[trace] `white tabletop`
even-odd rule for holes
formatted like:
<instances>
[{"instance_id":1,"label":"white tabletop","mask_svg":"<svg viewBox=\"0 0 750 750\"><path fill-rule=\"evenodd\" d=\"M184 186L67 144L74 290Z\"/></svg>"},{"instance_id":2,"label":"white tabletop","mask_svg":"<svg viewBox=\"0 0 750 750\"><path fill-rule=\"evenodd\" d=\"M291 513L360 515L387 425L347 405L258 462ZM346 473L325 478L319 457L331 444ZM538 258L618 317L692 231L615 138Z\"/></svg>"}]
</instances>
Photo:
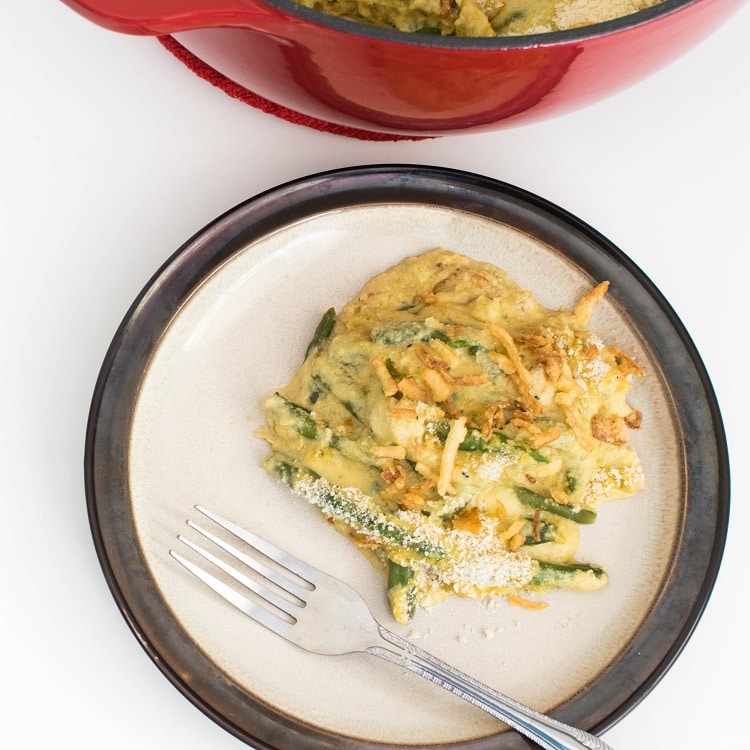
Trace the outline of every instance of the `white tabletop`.
<instances>
[{"instance_id":1,"label":"white tabletop","mask_svg":"<svg viewBox=\"0 0 750 750\"><path fill-rule=\"evenodd\" d=\"M604 737L615 749L749 747L744 727L750 666L747 629L750 510L750 432L747 428L748 335L745 331L750 258L750 6L687 56L629 90L582 111L546 122L493 133L459 135L418 142L378 143L348 139L289 124L232 99L193 75L152 39L121 36L93 26L56 1L5 3L0 39L3 103L0 121L0 240L3 254L1 412L3 525L0 550L3 577L0 637L4 691L2 736L15 748L51 748L72 740L77 748L239 749L245 746L199 712L162 676L130 633L107 588L90 539L83 486L83 443L90 398L104 353L129 304L164 259L207 222L244 199L295 177L349 165L401 162L459 168L513 183L563 206L608 236L652 278L675 308L701 352L722 406L733 464L733 506L729 540L717 586L702 621L678 661L648 697Z\"/></svg>"}]
</instances>

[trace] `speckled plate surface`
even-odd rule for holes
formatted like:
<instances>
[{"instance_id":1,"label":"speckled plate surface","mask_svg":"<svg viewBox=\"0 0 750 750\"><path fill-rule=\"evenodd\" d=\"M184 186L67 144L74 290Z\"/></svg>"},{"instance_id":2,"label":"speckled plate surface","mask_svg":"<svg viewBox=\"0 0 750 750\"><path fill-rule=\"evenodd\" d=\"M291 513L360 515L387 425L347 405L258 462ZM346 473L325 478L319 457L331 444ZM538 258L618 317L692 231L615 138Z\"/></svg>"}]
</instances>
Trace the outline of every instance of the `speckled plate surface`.
<instances>
[{"instance_id":1,"label":"speckled plate surface","mask_svg":"<svg viewBox=\"0 0 750 750\"><path fill-rule=\"evenodd\" d=\"M254 747L284 750L335 748L439 747L509 750L529 744L482 712L430 684L367 655L324 657L301 651L241 615L189 575L168 554L197 503L204 503L357 588L380 621L441 658L505 693L573 725L602 732L638 704L677 657L701 615L719 569L728 518L729 484L725 439L713 390L692 342L671 307L629 258L586 224L535 195L477 175L442 169L398 165L356 168L321 174L287 184L245 202L200 231L159 268L128 312L106 356L93 398L86 444L86 488L91 527L104 573L123 615L154 662L185 696L224 728ZM390 616L383 582L356 550L298 498L260 469L267 447L252 434L263 420L262 399L290 378L324 309L342 306L367 279L407 256L439 246L497 264L548 307L571 306L582 292L603 278L611 281L608 300L597 308L591 328L635 355L648 374L636 383L629 402L644 413L644 424L632 440L643 461L648 487L633 498L605 504L595 525L582 531L578 558L606 566L611 582L593 594L550 592L547 610L531 612L500 603L453 600L419 613L409 628L400 628Z\"/></svg>"}]
</instances>

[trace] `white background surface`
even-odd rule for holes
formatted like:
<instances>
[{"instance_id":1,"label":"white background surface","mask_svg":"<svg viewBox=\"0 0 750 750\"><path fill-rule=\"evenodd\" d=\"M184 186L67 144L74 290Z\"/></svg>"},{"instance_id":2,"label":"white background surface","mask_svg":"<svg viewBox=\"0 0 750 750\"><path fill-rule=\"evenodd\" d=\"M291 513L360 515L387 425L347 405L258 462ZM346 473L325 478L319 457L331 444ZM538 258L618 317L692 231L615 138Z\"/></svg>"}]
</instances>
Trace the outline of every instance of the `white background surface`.
<instances>
[{"instance_id":1,"label":"white background surface","mask_svg":"<svg viewBox=\"0 0 750 750\"><path fill-rule=\"evenodd\" d=\"M104 353L130 302L163 260L204 224L237 203L279 183L318 171L358 164L406 162L466 169L510 182L554 201L600 230L636 261L670 300L701 351L723 409L733 465L733 507L729 540L718 584L702 622L677 663L643 703L604 736L615 749L747 747L747 583L750 480L747 387L747 280L750 276L750 84L750 7L684 58L630 90L575 114L498 133L453 136L421 142L374 143L341 138L286 123L233 100L194 76L152 39L120 36L91 25L54 0L6 3L0 28L0 245L2 249L0 491L4 504L0 558L3 574L0 622L4 694L0 735L13 748L52 748L69 741L79 748L161 748L237 750L244 746L197 711L166 680L139 647L113 602L96 559L87 523L83 485L83 441L90 398Z\"/></svg>"}]
</instances>

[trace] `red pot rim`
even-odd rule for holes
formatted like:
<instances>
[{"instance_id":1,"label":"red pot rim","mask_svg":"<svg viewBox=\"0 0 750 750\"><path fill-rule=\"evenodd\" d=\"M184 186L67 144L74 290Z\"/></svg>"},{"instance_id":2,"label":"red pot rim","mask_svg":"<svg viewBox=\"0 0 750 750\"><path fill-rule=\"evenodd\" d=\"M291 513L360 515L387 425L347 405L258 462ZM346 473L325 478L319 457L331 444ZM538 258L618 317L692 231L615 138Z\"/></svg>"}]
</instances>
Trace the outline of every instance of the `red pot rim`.
<instances>
[{"instance_id":1,"label":"red pot rim","mask_svg":"<svg viewBox=\"0 0 750 750\"><path fill-rule=\"evenodd\" d=\"M389 29L338 17L305 7L292 0L255 0L256 4L276 11L280 17L292 17L315 26L321 26L343 33L402 45L462 50L499 50L563 45L611 35L647 24L708 0L663 0L654 6L606 21L568 30L513 36L485 37L465 37L424 34ZM245 11L240 8L221 8L225 0L215 0L215 7L191 13L172 8L167 12L150 8L150 15L138 16L136 10L126 16L112 7L109 0L62 0L67 4L91 20L109 28L127 33L157 36L211 27L254 28L255 23L263 24L252 2L247 4L246 20L242 22ZM166 4L179 6L179 2Z\"/></svg>"}]
</instances>

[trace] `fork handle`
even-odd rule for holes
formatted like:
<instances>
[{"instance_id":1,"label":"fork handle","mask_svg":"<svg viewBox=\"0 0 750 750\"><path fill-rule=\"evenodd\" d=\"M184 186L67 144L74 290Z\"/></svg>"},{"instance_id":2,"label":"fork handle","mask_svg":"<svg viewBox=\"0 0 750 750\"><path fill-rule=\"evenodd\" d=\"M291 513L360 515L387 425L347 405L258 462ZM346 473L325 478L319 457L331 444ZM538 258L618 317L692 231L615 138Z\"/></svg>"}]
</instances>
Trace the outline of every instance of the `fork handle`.
<instances>
[{"instance_id":1,"label":"fork handle","mask_svg":"<svg viewBox=\"0 0 750 750\"><path fill-rule=\"evenodd\" d=\"M546 716L506 696L453 667L379 625L380 636L393 648L377 645L369 647L368 652L404 667L451 692L499 719L546 750L613 750L610 746L594 735Z\"/></svg>"}]
</instances>

